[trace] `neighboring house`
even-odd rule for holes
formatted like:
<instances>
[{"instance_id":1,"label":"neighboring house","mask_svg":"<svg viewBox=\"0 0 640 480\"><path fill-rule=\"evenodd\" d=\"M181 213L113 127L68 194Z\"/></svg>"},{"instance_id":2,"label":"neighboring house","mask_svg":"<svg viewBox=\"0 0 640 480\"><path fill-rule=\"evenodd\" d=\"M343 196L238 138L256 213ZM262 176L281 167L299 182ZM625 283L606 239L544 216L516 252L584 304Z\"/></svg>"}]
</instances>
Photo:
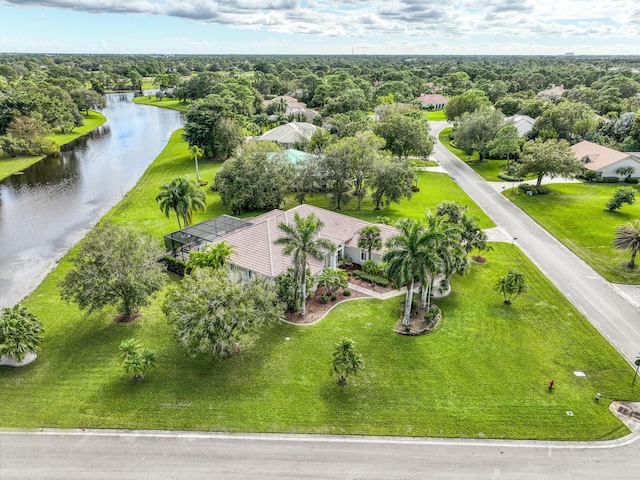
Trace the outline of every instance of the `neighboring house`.
<instances>
[{"instance_id":1,"label":"neighboring house","mask_svg":"<svg viewBox=\"0 0 640 480\"><path fill-rule=\"evenodd\" d=\"M557 86L553 84L550 89L540 91L535 95L539 100L544 98L548 99L561 98L565 91L563 85Z\"/></svg>"},{"instance_id":2,"label":"neighboring house","mask_svg":"<svg viewBox=\"0 0 640 480\"><path fill-rule=\"evenodd\" d=\"M423 94L416 99L421 102L422 108L427 109L439 110L443 108L448 103L449 99L443 95L437 94Z\"/></svg>"},{"instance_id":3,"label":"neighboring house","mask_svg":"<svg viewBox=\"0 0 640 480\"><path fill-rule=\"evenodd\" d=\"M604 146L587 141L583 141L570 147L578 160L583 163L585 169L596 171L599 176L608 177L618 177L620 180L626 177L616 173L616 170L622 167L632 166L635 170L634 178L640 176L640 156L630 153L621 152Z\"/></svg>"},{"instance_id":4,"label":"neighboring house","mask_svg":"<svg viewBox=\"0 0 640 480\"><path fill-rule=\"evenodd\" d=\"M371 223L352 217L310 205L303 204L286 211L274 210L252 218L238 219L225 215L216 218L165 236L165 243L168 252L176 253L175 247L183 253L189 250L187 246L182 247L169 238L179 239L184 233L192 229L190 236L199 225L206 225L201 230L209 232L216 229L213 225L217 225L217 233L209 233L210 240L191 243L193 249L198 249L206 243L216 243L224 241L230 245L234 252L231 257L231 261L245 279L256 275L273 278L287 270L291 265L291 257L284 254L281 246L275 245L274 241L283 235L278 225L283 222L292 224L296 213L303 217L314 213L324 224L318 236L329 240L337 246L337 250L329 254L321 261L309 258L309 266L313 275L320 273L325 268L337 268L338 256L350 257L354 263L361 264L368 259L368 252L357 247L360 230ZM395 228L385 225L379 225L383 243L389 238L398 233ZM382 251L372 251L371 259L381 261Z\"/></svg>"},{"instance_id":5,"label":"neighboring house","mask_svg":"<svg viewBox=\"0 0 640 480\"><path fill-rule=\"evenodd\" d=\"M300 114L304 115L305 121L308 122L312 122L314 118L320 115L317 111L307 108L305 103L300 102L292 96L285 95L283 96L278 96L268 100L265 100L263 104L265 108L272 104L280 102L284 99L286 103L286 110L282 115L286 116L291 114L295 115ZM268 117L271 122L277 119L278 115L274 114Z\"/></svg>"},{"instance_id":6,"label":"neighboring house","mask_svg":"<svg viewBox=\"0 0 640 480\"><path fill-rule=\"evenodd\" d=\"M297 144L306 142L310 140L314 132L320 128L308 122L292 122L279 126L266 132L257 139L262 140L272 141L285 147L290 148Z\"/></svg>"},{"instance_id":7,"label":"neighboring house","mask_svg":"<svg viewBox=\"0 0 640 480\"><path fill-rule=\"evenodd\" d=\"M529 116L525 115L516 115L509 117L505 117L506 122L512 122L518 131L519 137L523 137L534 127L535 120Z\"/></svg>"}]
</instances>

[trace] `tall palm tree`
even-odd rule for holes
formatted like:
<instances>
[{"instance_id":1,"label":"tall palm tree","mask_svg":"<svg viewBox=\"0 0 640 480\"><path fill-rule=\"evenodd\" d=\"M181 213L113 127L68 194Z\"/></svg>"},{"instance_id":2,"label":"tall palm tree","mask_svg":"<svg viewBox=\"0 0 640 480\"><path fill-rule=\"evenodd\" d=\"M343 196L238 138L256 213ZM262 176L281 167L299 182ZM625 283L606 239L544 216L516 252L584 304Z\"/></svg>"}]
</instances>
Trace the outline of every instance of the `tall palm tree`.
<instances>
[{"instance_id":1,"label":"tall palm tree","mask_svg":"<svg viewBox=\"0 0 640 480\"><path fill-rule=\"evenodd\" d=\"M371 260L371 253L373 249L379 250L382 246L382 243L380 229L379 227L373 225L369 225L364 227L360 230L357 244L358 248L366 249L368 253L367 260Z\"/></svg>"},{"instance_id":2,"label":"tall palm tree","mask_svg":"<svg viewBox=\"0 0 640 480\"><path fill-rule=\"evenodd\" d=\"M387 250L383 256L383 261L387 263L387 269L386 274L393 279L396 285L407 285L403 318L403 325L408 328L411 309L413 291L416 280L425 282L427 277L426 267L427 263L435 262L432 242L430 237L425 234L425 226L423 220L402 219L397 226L400 233L390 238L386 244Z\"/></svg>"},{"instance_id":3,"label":"tall palm tree","mask_svg":"<svg viewBox=\"0 0 640 480\"><path fill-rule=\"evenodd\" d=\"M199 177L198 159L202 157L203 155L203 150L198 146L196 145L192 145L189 150L191 154L191 155L195 162L196 174L196 180L199 185L201 182L200 175Z\"/></svg>"},{"instance_id":4,"label":"tall palm tree","mask_svg":"<svg viewBox=\"0 0 640 480\"><path fill-rule=\"evenodd\" d=\"M0 356L6 356L18 362L22 362L28 353L36 354L39 352L43 329L41 324L37 319L33 313L29 312L27 308L21 304L17 304L11 308L6 307L1 310L0 315Z\"/></svg>"},{"instance_id":5,"label":"tall palm tree","mask_svg":"<svg viewBox=\"0 0 640 480\"><path fill-rule=\"evenodd\" d=\"M640 219L634 219L632 221L617 227L615 236L612 244L615 249L620 250L627 250L631 251L632 256L627 266L632 269L636 268L635 259L637 253L640 248Z\"/></svg>"},{"instance_id":6,"label":"tall palm tree","mask_svg":"<svg viewBox=\"0 0 640 480\"><path fill-rule=\"evenodd\" d=\"M161 210L168 219L171 211L175 212L178 221L179 229L193 224L193 215L195 211L204 211L206 206L206 196L204 192L199 189L197 184L191 180L185 177L179 177L167 182L163 183L160 188L161 190L155 199L159 204Z\"/></svg>"},{"instance_id":7,"label":"tall palm tree","mask_svg":"<svg viewBox=\"0 0 640 480\"><path fill-rule=\"evenodd\" d=\"M309 257L322 260L327 253L335 251L336 247L331 241L317 237L324 224L316 215L311 214L306 217L302 217L296 212L294 219L294 224L292 225L282 221L277 227L282 231L284 235L275 240L274 244L283 246L283 251L285 255L290 255L292 258L293 267L300 286L301 298L301 316L306 315L306 280L308 261Z\"/></svg>"}]
</instances>

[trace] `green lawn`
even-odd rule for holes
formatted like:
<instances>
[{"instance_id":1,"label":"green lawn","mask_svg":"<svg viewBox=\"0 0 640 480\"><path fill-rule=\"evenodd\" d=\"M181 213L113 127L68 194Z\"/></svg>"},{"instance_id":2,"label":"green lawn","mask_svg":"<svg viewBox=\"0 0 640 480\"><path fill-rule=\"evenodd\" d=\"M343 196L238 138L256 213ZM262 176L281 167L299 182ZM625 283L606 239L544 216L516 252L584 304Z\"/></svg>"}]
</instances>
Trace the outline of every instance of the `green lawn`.
<instances>
[{"instance_id":1,"label":"green lawn","mask_svg":"<svg viewBox=\"0 0 640 480\"><path fill-rule=\"evenodd\" d=\"M624 205L619 211L611 212L604 206L618 185L610 184L576 183L550 185L552 193L548 195L530 196L512 194L509 189L506 193L510 199L609 281L616 283L631 284L640 284L640 270L631 270L623 268L620 263L629 262L630 254L613 250L611 243L615 234L616 227L634 219L640 218L640 204Z\"/></svg>"},{"instance_id":2,"label":"green lawn","mask_svg":"<svg viewBox=\"0 0 640 480\"><path fill-rule=\"evenodd\" d=\"M429 111L423 112L423 117L425 120L432 121L446 121L447 119L446 115L445 115L444 111L440 110L436 111Z\"/></svg>"},{"instance_id":3,"label":"green lawn","mask_svg":"<svg viewBox=\"0 0 640 480\"><path fill-rule=\"evenodd\" d=\"M640 399L640 384L631 389L632 369L514 246L499 244L483 266L474 264L468 276L453 279L454 294L438 302L446 314L438 330L424 337L401 337L391 331L401 312L401 297L387 301L361 300L344 303L317 325L304 327L278 324L263 331L260 338L249 343L241 355L225 361L194 360L185 355L175 341L160 309L162 293L135 323L113 324L114 309L85 316L74 306L61 302L57 285L71 265L66 257L25 302L44 324L46 336L40 359L21 370L0 367L0 425L4 427L79 427L437 436L558 439L609 439L629 433L606 409L610 399ZM115 221L134 224L159 237L176 228L176 220L163 218L154 200L160 184L178 175L195 171L179 129L134 189L107 216ZM423 174L420 193L411 201L387 212L395 216L419 216L445 198L460 198L459 188L444 174ZM118 365L118 343L132 335L159 354L159 366L141 383L132 383ZM329 360L332 347L341 336L350 336L365 359L366 370L346 388L339 388L330 374ZM508 308L491 288L496 278L515 266L526 274L532 289ZM196 221L228 212L205 186L210 206ZM219 164L201 162L202 177L209 180ZM587 372L587 378L576 378L571 372L578 369ZM552 377L556 382L556 391L549 393L546 387ZM596 391L604 396L599 404L592 400ZM376 215L363 210L358 216Z\"/></svg>"},{"instance_id":4,"label":"green lawn","mask_svg":"<svg viewBox=\"0 0 640 480\"><path fill-rule=\"evenodd\" d=\"M305 327L279 324L267 329L238 356L224 361L192 360L178 346L159 308L161 297L132 324L114 324L112 310L84 317L75 307L60 302L56 285L67 267L66 261L48 277L26 303L44 323L47 336L39 361L21 370L0 368L1 394L0 424L4 427L63 427L202 430L461 437L521 438L577 440L610 439L629 433L606 409L611 399L640 399L640 384L631 388L632 369L514 246L497 244L486 265L474 264L468 277L454 279L454 294L438 303L444 310L443 323L431 334L420 337L403 337L392 332L401 311L401 299L350 301L336 308L321 323ZM142 383L132 383L119 365L117 347L122 340L134 336L158 353L159 365ZM344 335L353 339L364 358L366 370L345 388L338 387L330 373L330 357L333 344ZM491 287L494 279L516 265L525 273L531 285L531 291L506 308ZM557 383L551 394L546 386L552 377ZM586 378L574 377L573 370L584 370ZM604 396L599 404L592 400L596 391Z\"/></svg>"},{"instance_id":5,"label":"green lawn","mask_svg":"<svg viewBox=\"0 0 640 480\"><path fill-rule=\"evenodd\" d=\"M153 106L177 110L185 113L188 109L189 103L182 102L176 98L172 98L164 97L161 101L154 95L150 96L144 96L134 97L132 100L133 103Z\"/></svg>"},{"instance_id":6,"label":"green lawn","mask_svg":"<svg viewBox=\"0 0 640 480\"><path fill-rule=\"evenodd\" d=\"M73 133L68 134L56 133L54 137L55 143L60 146L70 142L81 136L86 134L106 122L106 117L98 112L90 111L88 116L84 116L84 122L83 126L75 128ZM15 173L23 170L45 158L44 156L24 156L15 158L5 157L0 157L0 180L1 180Z\"/></svg>"},{"instance_id":7,"label":"green lawn","mask_svg":"<svg viewBox=\"0 0 640 480\"><path fill-rule=\"evenodd\" d=\"M456 156L465 162L487 181L497 181L502 182L506 181L498 177L498 174L502 172L507 163L506 160L501 160L489 159L482 161L479 160L478 152L474 151L472 155L466 155L463 150L457 148L451 145L451 141L449 139L449 135L453 129L452 127L447 127L440 132L438 136L439 141Z\"/></svg>"}]
</instances>

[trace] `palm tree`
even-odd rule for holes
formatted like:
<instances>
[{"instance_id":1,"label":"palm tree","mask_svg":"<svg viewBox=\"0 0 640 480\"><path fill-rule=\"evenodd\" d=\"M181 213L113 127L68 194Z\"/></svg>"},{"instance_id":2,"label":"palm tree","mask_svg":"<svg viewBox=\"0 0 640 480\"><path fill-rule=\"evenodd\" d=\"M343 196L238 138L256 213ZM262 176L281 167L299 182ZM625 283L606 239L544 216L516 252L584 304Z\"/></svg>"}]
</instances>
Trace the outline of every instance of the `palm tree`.
<instances>
[{"instance_id":1,"label":"palm tree","mask_svg":"<svg viewBox=\"0 0 640 480\"><path fill-rule=\"evenodd\" d=\"M175 212L178 221L179 229L191 225L193 221L193 215L194 211L204 211L206 206L206 195L198 187L195 182L185 177L179 177L172 180L168 183L163 183L160 188L161 190L155 199L159 204L161 210L165 215L168 218L171 211Z\"/></svg>"},{"instance_id":2,"label":"palm tree","mask_svg":"<svg viewBox=\"0 0 640 480\"><path fill-rule=\"evenodd\" d=\"M528 288L524 274L514 269L515 270L510 270L506 276L499 278L495 285L495 289L504 295L504 305L511 305L514 300L522 293L526 292Z\"/></svg>"},{"instance_id":3,"label":"palm tree","mask_svg":"<svg viewBox=\"0 0 640 480\"><path fill-rule=\"evenodd\" d=\"M199 146L195 145L194 145L190 147L190 152L195 162L196 172L196 180L199 185L201 181L201 180L199 176L198 159L202 157L203 155L203 151Z\"/></svg>"},{"instance_id":4,"label":"palm tree","mask_svg":"<svg viewBox=\"0 0 640 480\"><path fill-rule=\"evenodd\" d=\"M615 237L612 243L613 247L618 250L627 250L631 251L631 258L627 266L632 269L636 269L635 258L637 253L640 248L640 219L634 219L632 221L617 227Z\"/></svg>"},{"instance_id":5,"label":"palm tree","mask_svg":"<svg viewBox=\"0 0 640 480\"><path fill-rule=\"evenodd\" d=\"M337 383L342 386L347 385L347 379L350 374L355 374L363 368L363 362L360 354L355 351L353 341L347 338L342 338L336 345L332 357L332 367L338 378Z\"/></svg>"},{"instance_id":6,"label":"palm tree","mask_svg":"<svg viewBox=\"0 0 640 480\"><path fill-rule=\"evenodd\" d=\"M386 243L387 250L383 256L383 261L387 263L386 275L393 279L396 285L407 285L407 290L402 324L408 328L411 309L413 292L416 279L422 282L426 281L427 274L426 265L435 262L432 240L425 232L425 226L423 221L419 220L403 219L396 226L401 233L392 237Z\"/></svg>"},{"instance_id":7,"label":"palm tree","mask_svg":"<svg viewBox=\"0 0 640 480\"><path fill-rule=\"evenodd\" d=\"M306 315L306 290L308 259L310 257L322 260L327 253L332 252L336 250L336 246L329 240L317 237L324 224L316 215L311 214L306 217L302 217L296 212L293 225L283 222L277 226L285 235L275 240L274 244L283 246L283 254L291 256L294 270L300 286L301 298L301 316Z\"/></svg>"},{"instance_id":8,"label":"palm tree","mask_svg":"<svg viewBox=\"0 0 640 480\"><path fill-rule=\"evenodd\" d=\"M0 356L6 356L20 363L24 360L25 356L29 353L37 354L40 350L43 329L41 324L34 315L24 306L20 304L16 304L13 308L5 307L0 313Z\"/></svg>"},{"instance_id":9,"label":"palm tree","mask_svg":"<svg viewBox=\"0 0 640 480\"><path fill-rule=\"evenodd\" d=\"M358 248L366 249L368 253L367 260L371 260L371 253L373 249L379 250L382 246L382 243L380 229L379 227L372 225L363 227L360 231L357 244Z\"/></svg>"},{"instance_id":10,"label":"palm tree","mask_svg":"<svg viewBox=\"0 0 640 480\"><path fill-rule=\"evenodd\" d=\"M192 269L205 267L209 267L215 269L220 269L226 264L230 257L234 252L233 247L224 240L214 245L210 244L200 251L190 251L186 266Z\"/></svg>"},{"instance_id":11,"label":"palm tree","mask_svg":"<svg viewBox=\"0 0 640 480\"><path fill-rule=\"evenodd\" d=\"M147 348L143 348L135 338L130 338L122 342L119 348L121 355L121 360L123 367L128 374L133 374L133 380L138 381L142 380L146 372L155 366L157 358L155 352Z\"/></svg>"}]
</instances>

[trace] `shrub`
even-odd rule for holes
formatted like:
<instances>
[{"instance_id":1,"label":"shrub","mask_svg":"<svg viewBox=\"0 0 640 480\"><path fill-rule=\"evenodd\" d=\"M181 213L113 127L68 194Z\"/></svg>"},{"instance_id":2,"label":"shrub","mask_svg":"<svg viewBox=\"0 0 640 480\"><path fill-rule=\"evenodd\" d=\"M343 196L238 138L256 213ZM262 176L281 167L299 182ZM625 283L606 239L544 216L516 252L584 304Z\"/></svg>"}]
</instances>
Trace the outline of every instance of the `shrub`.
<instances>
[{"instance_id":1,"label":"shrub","mask_svg":"<svg viewBox=\"0 0 640 480\"><path fill-rule=\"evenodd\" d=\"M351 294L351 290L349 289L343 289L342 293L344 297L345 296L350 296Z\"/></svg>"},{"instance_id":2,"label":"shrub","mask_svg":"<svg viewBox=\"0 0 640 480\"><path fill-rule=\"evenodd\" d=\"M531 192L531 195L542 195L551 193L551 192L550 188L544 185L537 187L534 185L524 184L520 184L518 187L519 190L526 192Z\"/></svg>"},{"instance_id":3,"label":"shrub","mask_svg":"<svg viewBox=\"0 0 640 480\"><path fill-rule=\"evenodd\" d=\"M509 173L505 172L500 172L498 175L499 178L508 181L521 181L524 179L520 176L516 175L510 175Z\"/></svg>"},{"instance_id":4,"label":"shrub","mask_svg":"<svg viewBox=\"0 0 640 480\"><path fill-rule=\"evenodd\" d=\"M364 273L378 276L382 276L383 269L381 264L373 260L367 260L362 264L361 268Z\"/></svg>"},{"instance_id":5,"label":"shrub","mask_svg":"<svg viewBox=\"0 0 640 480\"><path fill-rule=\"evenodd\" d=\"M598 175L596 171L592 170L585 170L582 176L586 181L593 182L598 178Z\"/></svg>"},{"instance_id":6,"label":"shrub","mask_svg":"<svg viewBox=\"0 0 640 480\"><path fill-rule=\"evenodd\" d=\"M613 194L609 201L606 203L606 207L611 211L621 208L624 203L631 205L635 202L635 191L633 187L625 186L623 187L619 187L615 189Z\"/></svg>"},{"instance_id":7,"label":"shrub","mask_svg":"<svg viewBox=\"0 0 640 480\"><path fill-rule=\"evenodd\" d=\"M170 255L166 255L160 259L160 263L164 264L167 270L180 276L190 273L190 269L187 268L186 262L183 261Z\"/></svg>"},{"instance_id":8,"label":"shrub","mask_svg":"<svg viewBox=\"0 0 640 480\"><path fill-rule=\"evenodd\" d=\"M355 277L364 280L369 281L370 283L385 287L388 286L389 282L387 279L376 275L367 274L361 270L357 270L353 272Z\"/></svg>"},{"instance_id":9,"label":"shrub","mask_svg":"<svg viewBox=\"0 0 640 480\"><path fill-rule=\"evenodd\" d=\"M440 311L439 307L435 305L431 305L431 307L424 315L424 320L428 323L432 322L436 318Z\"/></svg>"},{"instance_id":10,"label":"shrub","mask_svg":"<svg viewBox=\"0 0 640 480\"><path fill-rule=\"evenodd\" d=\"M634 184L638 184L639 178L637 177L628 177L630 178L625 178L625 183Z\"/></svg>"},{"instance_id":11,"label":"shrub","mask_svg":"<svg viewBox=\"0 0 640 480\"><path fill-rule=\"evenodd\" d=\"M321 296L320 302L324 304L328 303L329 301L329 297L325 294Z\"/></svg>"},{"instance_id":12,"label":"shrub","mask_svg":"<svg viewBox=\"0 0 640 480\"><path fill-rule=\"evenodd\" d=\"M610 177L612 176L603 176L603 182L606 183L619 183L619 178L616 176Z\"/></svg>"},{"instance_id":13,"label":"shrub","mask_svg":"<svg viewBox=\"0 0 640 480\"><path fill-rule=\"evenodd\" d=\"M336 301L337 300L337 296L334 294L333 293L330 297L331 302L332 301Z\"/></svg>"}]
</instances>

